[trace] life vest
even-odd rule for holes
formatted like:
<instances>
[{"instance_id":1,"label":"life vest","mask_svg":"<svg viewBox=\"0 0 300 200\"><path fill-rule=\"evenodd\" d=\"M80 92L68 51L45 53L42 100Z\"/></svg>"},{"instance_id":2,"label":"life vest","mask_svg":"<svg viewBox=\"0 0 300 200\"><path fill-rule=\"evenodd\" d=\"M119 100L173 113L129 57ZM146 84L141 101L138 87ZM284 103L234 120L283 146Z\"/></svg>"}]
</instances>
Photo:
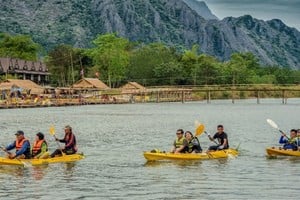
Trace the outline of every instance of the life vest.
<instances>
[{"instance_id":1,"label":"life vest","mask_svg":"<svg viewBox=\"0 0 300 200\"><path fill-rule=\"evenodd\" d=\"M37 140L39 141L35 141L33 145L32 152L33 156L38 155L40 153L41 153L42 144L45 143L47 145L46 141L44 140ZM48 152L48 147L47 150Z\"/></svg>"},{"instance_id":2,"label":"life vest","mask_svg":"<svg viewBox=\"0 0 300 200\"><path fill-rule=\"evenodd\" d=\"M180 148L181 145L182 147L183 143L183 141L186 139L183 137L180 139L176 138L175 142L175 146L176 148Z\"/></svg>"},{"instance_id":3,"label":"life vest","mask_svg":"<svg viewBox=\"0 0 300 200\"><path fill-rule=\"evenodd\" d=\"M16 150L19 151L22 147L25 141L29 141L25 138L20 141L16 140Z\"/></svg>"},{"instance_id":4,"label":"life vest","mask_svg":"<svg viewBox=\"0 0 300 200\"><path fill-rule=\"evenodd\" d=\"M188 143L188 152L191 153L195 148L196 146L196 150L201 151L202 151L201 146L200 148L200 144L197 138L195 137L191 138L193 139Z\"/></svg>"},{"instance_id":5,"label":"life vest","mask_svg":"<svg viewBox=\"0 0 300 200\"><path fill-rule=\"evenodd\" d=\"M18 152L22 147L24 143L24 142L28 141L29 143L28 139L24 138L20 141L16 140L16 152ZM28 147L23 154L24 154L26 159L30 158L31 157L30 144Z\"/></svg>"}]
</instances>

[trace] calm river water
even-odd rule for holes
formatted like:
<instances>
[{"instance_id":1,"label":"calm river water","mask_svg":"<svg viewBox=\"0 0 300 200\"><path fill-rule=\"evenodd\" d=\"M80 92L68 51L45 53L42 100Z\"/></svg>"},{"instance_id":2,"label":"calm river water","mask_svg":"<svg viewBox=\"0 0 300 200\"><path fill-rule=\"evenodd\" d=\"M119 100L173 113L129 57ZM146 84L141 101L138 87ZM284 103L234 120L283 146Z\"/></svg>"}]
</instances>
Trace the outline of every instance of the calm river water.
<instances>
[{"instance_id":1,"label":"calm river water","mask_svg":"<svg viewBox=\"0 0 300 200\"><path fill-rule=\"evenodd\" d=\"M19 129L23 130L28 138L33 140L36 132L41 131L45 133L52 151L56 148L56 144L48 132L50 125L54 124L59 137L63 137L63 127L68 124L72 126L78 141L79 151L85 152L86 158L72 165L68 164L56 164L40 167L31 167L21 168L0 166L0 199L129 199L266 199L299 199L300 191L300 159L267 159L265 155L265 147L270 146L276 146L279 138L280 134L266 123L266 118L271 118L279 125L282 130L287 131L292 128L300 128L300 99L289 99L287 105L282 105L280 99L267 99L257 105L255 100L237 101L235 105L228 101L213 101L210 105L203 102L184 103L137 104L119 105L101 105L70 107L0 110L0 144L5 145L15 139L14 132ZM141 152L156 148L169 151L175 136L176 129L181 128L194 131L194 120L204 123L207 131L214 132L217 124L223 124L229 136L230 144L233 147L240 143L240 155L237 159L213 160L208 160L196 162L176 162L146 163ZM203 133L200 137L201 146L205 149L211 144Z\"/></svg>"}]
</instances>

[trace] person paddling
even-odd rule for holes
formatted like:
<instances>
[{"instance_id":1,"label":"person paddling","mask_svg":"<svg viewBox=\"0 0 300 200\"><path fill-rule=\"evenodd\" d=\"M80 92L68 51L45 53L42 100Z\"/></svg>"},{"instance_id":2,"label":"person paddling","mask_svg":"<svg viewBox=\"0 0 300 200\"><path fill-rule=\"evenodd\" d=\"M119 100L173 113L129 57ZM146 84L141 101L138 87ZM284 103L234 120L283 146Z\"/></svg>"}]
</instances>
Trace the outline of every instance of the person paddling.
<instances>
[{"instance_id":1,"label":"person paddling","mask_svg":"<svg viewBox=\"0 0 300 200\"><path fill-rule=\"evenodd\" d=\"M279 140L280 145L281 144L285 144L283 146L283 149L289 149L296 150L298 149L297 140L297 130L295 129L291 129L290 132L290 138L287 138L286 134L284 133L283 132Z\"/></svg>"},{"instance_id":2,"label":"person paddling","mask_svg":"<svg viewBox=\"0 0 300 200\"><path fill-rule=\"evenodd\" d=\"M177 137L174 142L173 145L171 152L174 153L186 153L184 152L188 151L188 143L184 136L184 131L182 129L178 129L176 132Z\"/></svg>"},{"instance_id":3,"label":"person paddling","mask_svg":"<svg viewBox=\"0 0 300 200\"><path fill-rule=\"evenodd\" d=\"M56 149L51 155L51 157L54 157L58 155L62 155L62 153L64 153L68 155L73 154L75 154L77 152L76 139L76 138L72 131L72 127L68 125L66 125L64 131L65 131L65 135L63 139L59 139L54 135L56 141L58 141L62 143L65 143L65 147L61 149Z\"/></svg>"},{"instance_id":4,"label":"person paddling","mask_svg":"<svg viewBox=\"0 0 300 200\"><path fill-rule=\"evenodd\" d=\"M8 153L8 157L11 159L17 158L18 159L30 159L31 157L30 147L30 143L29 140L24 137L24 133L22 130L18 130L15 134L16 138L16 140L5 148L3 150L7 152ZM14 153L8 152L13 149L16 149L16 153Z\"/></svg>"},{"instance_id":5,"label":"person paddling","mask_svg":"<svg viewBox=\"0 0 300 200\"><path fill-rule=\"evenodd\" d=\"M228 149L229 147L228 137L226 133L225 134L224 129L223 125L218 125L217 127L217 131L212 138L209 133L208 136L211 141L215 141L215 139L218 139L219 144L217 145L213 145L208 148L209 151L213 150L216 151L214 150L219 150Z\"/></svg>"},{"instance_id":6,"label":"person paddling","mask_svg":"<svg viewBox=\"0 0 300 200\"><path fill-rule=\"evenodd\" d=\"M31 150L32 156L34 158L47 158L49 155L48 151L48 147L47 143L44 138L44 134L40 132L39 131L36 135L36 137L33 146Z\"/></svg>"}]
</instances>

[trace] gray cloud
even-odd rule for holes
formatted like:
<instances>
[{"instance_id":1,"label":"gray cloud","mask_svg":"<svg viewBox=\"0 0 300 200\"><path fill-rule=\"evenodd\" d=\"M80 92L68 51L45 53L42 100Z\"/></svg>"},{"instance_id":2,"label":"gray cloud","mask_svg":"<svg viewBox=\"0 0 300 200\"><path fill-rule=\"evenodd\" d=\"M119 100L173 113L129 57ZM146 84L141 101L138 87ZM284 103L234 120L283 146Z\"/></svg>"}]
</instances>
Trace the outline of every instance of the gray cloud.
<instances>
[{"instance_id":1,"label":"gray cloud","mask_svg":"<svg viewBox=\"0 0 300 200\"><path fill-rule=\"evenodd\" d=\"M285 23L290 26L294 27L300 30L300 0L204 0L213 13L221 19L225 17L232 16L236 17L244 15L249 14L256 18L261 19L268 20L276 18L276 19L280 19Z\"/></svg>"}]
</instances>

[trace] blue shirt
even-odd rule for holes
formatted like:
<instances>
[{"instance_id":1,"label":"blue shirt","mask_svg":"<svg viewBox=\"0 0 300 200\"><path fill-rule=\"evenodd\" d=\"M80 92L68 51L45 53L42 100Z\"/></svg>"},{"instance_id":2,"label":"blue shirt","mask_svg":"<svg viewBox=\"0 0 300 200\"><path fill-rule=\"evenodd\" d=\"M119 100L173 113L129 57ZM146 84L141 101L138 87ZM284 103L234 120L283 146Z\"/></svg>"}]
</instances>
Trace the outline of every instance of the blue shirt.
<instances>
[{"instance_id":1,"label":"blue shirt","mask_svg":"<svg viewBox=\"0 0 300 200\"><path fill-rule=\"evenodd\" d=\"M283 148L286 149L296 149L297 147L298 146L294 143L289 143L289 141L285 136L281 136L279 142L280 144L284 144Z\"/></svg>"},{"instance_id":2,"label":"blue shirt","mask_svg":"<svg viewBox=\"0 0 300 200\"><path fill-rule=\"evenodd\" d=\"M18 156L24 154L29 147L30 149L30 144L28 140L26 142L25 140L20 150L18 151L16 151L16 156ZM16 141L12 142L14 143L9 144L6 148L7 151L8 149L8 151L13 149L16 148Z\"/></svg>"}]
</instances>

